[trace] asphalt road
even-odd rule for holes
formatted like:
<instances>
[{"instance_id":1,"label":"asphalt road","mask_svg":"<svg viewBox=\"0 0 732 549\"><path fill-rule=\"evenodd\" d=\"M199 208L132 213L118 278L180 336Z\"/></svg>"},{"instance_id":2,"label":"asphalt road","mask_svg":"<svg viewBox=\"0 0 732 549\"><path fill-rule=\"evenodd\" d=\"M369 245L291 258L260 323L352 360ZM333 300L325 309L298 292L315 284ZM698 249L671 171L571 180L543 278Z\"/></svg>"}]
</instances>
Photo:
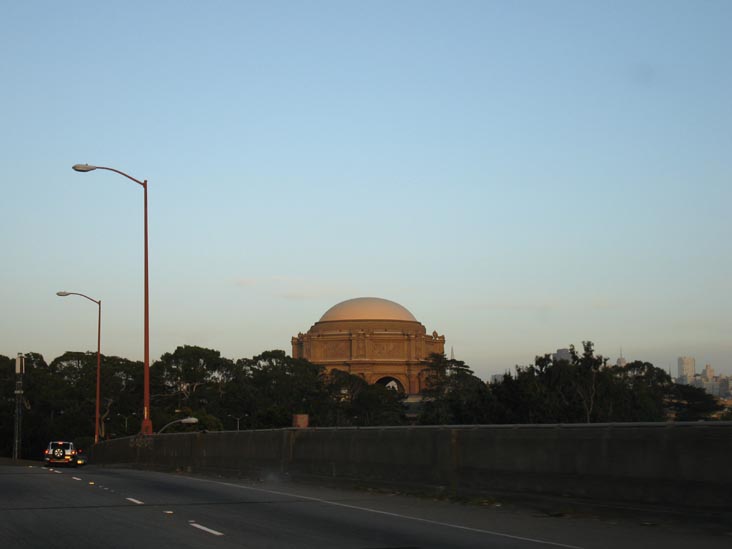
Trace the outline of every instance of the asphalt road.
<instances>
[{"instance_id":1,"label":"asphalt road","mask_svg":"<svg viewBox=\"0 0 732 549\"><path fill-rule=\"evenodd\" d=\"M686 522L649 522L641 518L620 520L590 516L553 516L507 505L469 505L394 494L344 490L281 482L261 483L89 466L78 469L49 469L36 465L0 465L0 548L167 548L351 548L355 549L460 548L616 548L732 548L732 533L722 528L702 528Z\"/></svg>"}]
</instances>

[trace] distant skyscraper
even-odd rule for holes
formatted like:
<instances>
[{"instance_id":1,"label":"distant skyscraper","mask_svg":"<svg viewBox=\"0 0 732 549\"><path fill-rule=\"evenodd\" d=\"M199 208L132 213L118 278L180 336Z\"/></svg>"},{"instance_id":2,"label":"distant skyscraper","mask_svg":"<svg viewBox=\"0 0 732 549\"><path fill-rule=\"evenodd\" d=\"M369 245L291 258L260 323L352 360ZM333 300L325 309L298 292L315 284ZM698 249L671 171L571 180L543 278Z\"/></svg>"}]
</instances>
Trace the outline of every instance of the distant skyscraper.
<instances>
[{"instance_id":1,"label":"distant skyscraper","mask_svg":"<svg viewBox=\"0 0 732 549\"><path fill-rule=\"evenodd\" d=\"M627 365L627 360L623 357L622 348L620 350L620 357L617 359L616 364L619 367L626 367Z\"/></svg>"},{"instance_id":2,"label":"distant skyscraper","mask_svg":"<svg viewBox=\"0 0 732 549\"><path fill-rule=\"evenodd\" d=\"M510 375L508 371L504 374L492 374L491 377L491 383L502 383L507 376Z\"/></svg>"},{"instance_id":3,"label":"distant skyscraper","mask_svg":"<svg viewBox=\"0 0 732 549\"><path fill-rule=\"evenodd\" d=\"M695 369L695 359L692 357L678 357L678 377L681 379L685 379L684 383L690 383L693 379L696 372Z\"/></svg>"},{"instance_id":4,"label":"distant skyscraper","mask_svg":"<svg viewBox=\"0 0 732 549\"><path fill-rule=\"evenodd\" d=\"M704 369L701 374L703 381L708 382L714 381L713 380L715 376L715 372L713 368L710 364L706 364L705 368Z\"/></svg>"},{"instance_id":5,"label":"distant skyscraper","mask_svg":"<svg viewBox=\"0 0 732 549\"><path fill-rule=\"evenodd\" d=\"M571 354L569 349L564 348L562 349L558 349L557 352L552 355L552 361L555 363L561 361L571 362Z\"/></svg>"}]
</instances>

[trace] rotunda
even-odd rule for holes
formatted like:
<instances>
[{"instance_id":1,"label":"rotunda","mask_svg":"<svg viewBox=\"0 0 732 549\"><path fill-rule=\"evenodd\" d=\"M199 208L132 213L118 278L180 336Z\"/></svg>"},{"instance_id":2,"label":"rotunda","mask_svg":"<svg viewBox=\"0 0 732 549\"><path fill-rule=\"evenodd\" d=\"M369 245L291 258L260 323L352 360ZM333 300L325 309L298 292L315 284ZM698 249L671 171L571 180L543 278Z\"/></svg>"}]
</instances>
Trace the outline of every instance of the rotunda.
<instances>
[{"instance_id":1,"label":"rotunda","mask_svg":"<svg viewBox=\"0 0 732 549\"><path fill-rule=\"evenodd\" d=\"M329 372L336 368L362 377L369 383L377 383L394 386L408 395L418 394L424 388L426 373L426 361L431 353L444 354L445 337L434 332L428 335L424 326L404 307L396 302L374 297L361 297L341 302L328 309L316 323L305 333L292 338L292 358L303 358L322 366Z\"/></svg>"}]
</instances>

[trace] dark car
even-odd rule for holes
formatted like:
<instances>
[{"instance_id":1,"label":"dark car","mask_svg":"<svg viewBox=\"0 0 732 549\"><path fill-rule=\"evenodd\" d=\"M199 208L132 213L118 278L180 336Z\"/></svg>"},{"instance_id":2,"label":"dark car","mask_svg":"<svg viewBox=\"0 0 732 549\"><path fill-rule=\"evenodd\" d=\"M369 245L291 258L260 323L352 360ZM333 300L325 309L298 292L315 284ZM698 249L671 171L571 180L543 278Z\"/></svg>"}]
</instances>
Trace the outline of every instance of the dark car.
<instances>
[{"instance_id":1,"label":"dark car","mask_svg":"<svg viewBox=\"0 0 732 549\"><path fill-rule=\"evenodd\" d=\"M76 458L76 465L79 466L83 466L87 464L88 463L88 459L81 449L77 451Z\"/></svg>"},{"instance_id":2,"label":"dark car","mask_svg":"<svg viewBox=\"0 0 732 549\"><path fill-rule=\"evenodd\" d=\"M56 465L68 465L73 467L77 467L77 452L72 442L60 441L51 441L44 453L44 460L47 466Z\"/></svg>"}]
</instances>

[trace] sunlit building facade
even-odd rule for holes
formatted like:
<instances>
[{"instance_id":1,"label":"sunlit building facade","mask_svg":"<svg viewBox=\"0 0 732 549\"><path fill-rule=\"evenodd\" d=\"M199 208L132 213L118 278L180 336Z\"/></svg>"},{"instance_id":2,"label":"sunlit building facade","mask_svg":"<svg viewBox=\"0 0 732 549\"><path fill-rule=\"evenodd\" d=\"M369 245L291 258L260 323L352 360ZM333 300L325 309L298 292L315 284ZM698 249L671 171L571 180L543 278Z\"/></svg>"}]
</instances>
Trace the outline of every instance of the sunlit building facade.
<instances>
[{"instance_id":1,"label":"sunlit building facade","mask_svg":"<svg viewBox=\"0 0 732 549\"><path fill-rule=\"evenodd\" d=\"M406 308L395 302L380 298L362 297L341 302L332 307L305 333L300 333L292 339L292 358L304 358L315 364L323 366L327 372L338 369L361 377L371 384L377 383L392 386L409 395L416 395L424 388L427 374L426 361L431 353L444 354L445 337L435 331L428 335L425 327Z\"/></svg>"}]
</instances>

